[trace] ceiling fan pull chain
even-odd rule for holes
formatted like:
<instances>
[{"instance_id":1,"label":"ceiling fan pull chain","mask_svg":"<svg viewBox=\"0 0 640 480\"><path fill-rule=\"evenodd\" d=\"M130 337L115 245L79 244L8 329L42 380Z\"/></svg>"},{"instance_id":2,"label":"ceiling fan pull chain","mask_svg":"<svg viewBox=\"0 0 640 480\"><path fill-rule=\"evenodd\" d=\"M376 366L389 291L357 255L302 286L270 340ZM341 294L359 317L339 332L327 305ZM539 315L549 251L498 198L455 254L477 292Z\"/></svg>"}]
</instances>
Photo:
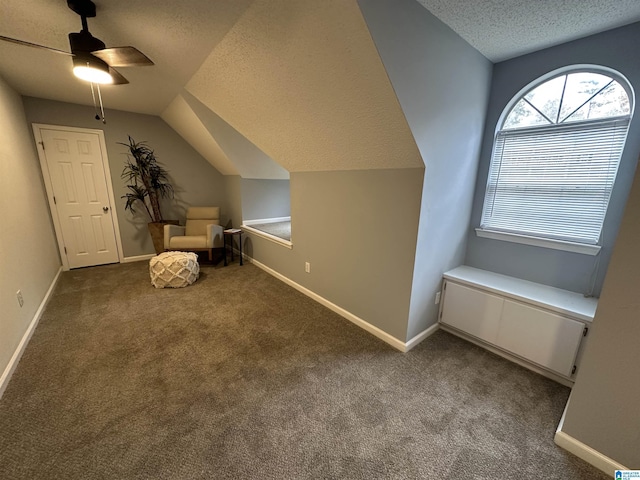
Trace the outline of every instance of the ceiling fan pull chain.
<instances>
[{"instance_id":1,"label":"ceiling fan pull chain","mask_svg":"<svg viewBox=\"0 0 640 480\"><path fill-rule=\"evenodd\" d=\"M103 124L106 124L106 120L105 118L103 104L102 100L101 95L100 85L98 83L97 87L98 95L100 104L101 114Z\"/></svg>"},{"instance_id":2,"label":"ceiling fan pull chain","mask_svg":"<svg viewBox=\"0 0 640 480\"><path fill-rule=\"evenodd\" d=\"M96 113L95 118L96 120L100 120L100 115L99 115L97 106L95 94L94 89L94 84L91 82L90 84L93 101L94 107Z\"/></svg>"}]
</instances>

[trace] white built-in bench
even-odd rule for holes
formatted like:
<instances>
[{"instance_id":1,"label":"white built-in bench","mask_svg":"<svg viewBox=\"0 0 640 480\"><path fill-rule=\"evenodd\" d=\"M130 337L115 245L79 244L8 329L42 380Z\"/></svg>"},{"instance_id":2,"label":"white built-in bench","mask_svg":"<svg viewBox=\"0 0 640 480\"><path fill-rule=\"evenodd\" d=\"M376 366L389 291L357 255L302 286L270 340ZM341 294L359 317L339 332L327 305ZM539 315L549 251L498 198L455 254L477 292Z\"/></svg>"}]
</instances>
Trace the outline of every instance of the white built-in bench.
<instances>
[{"instance_id":1,"label":"white built-in bench","mask_svg":"<svg viewBox=\"0 0 640 480\"><path fill-rule=\"evenodd\" d=\"M462 266L445 273L439 319L442 328L564 384L571 386L577 370L590 323L594 317L597 305L596 298L587 298L580 294L466 266Z\"/></svg>"}]
</instances>

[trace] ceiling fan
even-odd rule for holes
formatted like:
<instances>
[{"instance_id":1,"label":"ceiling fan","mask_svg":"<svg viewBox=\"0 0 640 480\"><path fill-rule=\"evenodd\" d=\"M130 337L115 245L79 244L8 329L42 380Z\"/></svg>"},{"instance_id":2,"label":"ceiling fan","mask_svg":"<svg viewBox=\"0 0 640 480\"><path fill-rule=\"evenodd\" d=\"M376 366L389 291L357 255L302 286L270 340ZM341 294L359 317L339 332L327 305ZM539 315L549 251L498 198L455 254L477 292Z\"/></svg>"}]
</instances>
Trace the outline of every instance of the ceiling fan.
<instances>
[{"instance_id":1,"label":"ceiling fan","mask_svg":"<svg viewBox=\"0 0 640 480\"><path fill-rule=\"evenodd\" d=\"M74 76L92 83L105 84L128 84L128 80L113 67L150 66L155 64L148 57L134 47L130 46L110 48L106 48L105 43L91 34L88 29L87 18L96 17L96 7L92 0L67 0L68 7L82 18L82 30L77 33L69 33L70 52L0 35L0 40L6 41L18 44L47 50L72 57Z\"/></svg>"}]
</instances>

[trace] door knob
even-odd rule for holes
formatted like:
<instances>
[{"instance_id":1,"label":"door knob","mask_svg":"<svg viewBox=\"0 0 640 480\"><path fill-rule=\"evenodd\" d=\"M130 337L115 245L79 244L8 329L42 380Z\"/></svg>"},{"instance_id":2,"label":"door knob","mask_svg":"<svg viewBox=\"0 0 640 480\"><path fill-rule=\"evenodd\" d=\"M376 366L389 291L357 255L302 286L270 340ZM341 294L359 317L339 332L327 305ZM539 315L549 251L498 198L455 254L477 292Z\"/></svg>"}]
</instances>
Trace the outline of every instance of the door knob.
<instances>
[{"instance_id":1,"label":"door knob","mask_svg":"<svg viewBox=\"0 0 640 480\"><path fill-rule=\"evenodd\" d=\"M105 206L103 207L103 211L106 213L109 209L109 207Z\"/></svg>"}]
</instances>

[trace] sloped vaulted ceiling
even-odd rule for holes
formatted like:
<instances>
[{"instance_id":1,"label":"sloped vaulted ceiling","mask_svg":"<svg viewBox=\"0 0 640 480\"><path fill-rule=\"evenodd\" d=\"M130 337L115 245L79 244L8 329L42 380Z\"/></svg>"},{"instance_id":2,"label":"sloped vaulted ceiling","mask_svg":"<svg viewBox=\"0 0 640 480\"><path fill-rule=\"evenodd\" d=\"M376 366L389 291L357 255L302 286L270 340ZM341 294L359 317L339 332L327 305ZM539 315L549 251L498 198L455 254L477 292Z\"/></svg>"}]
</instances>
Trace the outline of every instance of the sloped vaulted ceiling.
<instances>
[{"instance_id":1,"label":"sloped vaulted ceiling","mask_svg":"<svg viewBox=\"0 0 640 480\"><path fill-rule=\"evenodd\" d=\"M264 179L289 179L289 173L265 154L217 115L187 92L183 92L181 95L208 131L214 137L228 157L233 163L243 178Z\"/></svg>"},{"instance_id":2,"label":"sloped vaulted ceiling","mask_svg":"<svg viewBox=\"0 0 640 480\"><path fill-rule=\"evenodd\" d=\"M256 0L212 52L186 86L188 91L273 159L290 172L424 167L423 162L356 1Z\"/></svg>"},{"instance_id":3,"label":"sloped vaulted ceiling","mask_svg":"<svg viewBox=\"0 0 640 480\"><path fill-rule=\"evenodd\" d=\"M285 169L275 162L208 108L184 90L165 110L161 117L223 175L239 175L244 178L255 179L289 179L289 174Z\"/></svg>"},{"instance_id":4,"label":"sloped vaulted ceiling","mask_svg":"<svg viewBox=\"0 0 640 480\"><path fill-rule=\"evenodd\" d=\"M209 133L199 117L195 114L186 101L181 95L178 95L168 107L162 112L161 118L182 137L215 168L224 175L238 175L239 173L237 168L224 152L214 137Z\"/></svg>"}]
</instances>

